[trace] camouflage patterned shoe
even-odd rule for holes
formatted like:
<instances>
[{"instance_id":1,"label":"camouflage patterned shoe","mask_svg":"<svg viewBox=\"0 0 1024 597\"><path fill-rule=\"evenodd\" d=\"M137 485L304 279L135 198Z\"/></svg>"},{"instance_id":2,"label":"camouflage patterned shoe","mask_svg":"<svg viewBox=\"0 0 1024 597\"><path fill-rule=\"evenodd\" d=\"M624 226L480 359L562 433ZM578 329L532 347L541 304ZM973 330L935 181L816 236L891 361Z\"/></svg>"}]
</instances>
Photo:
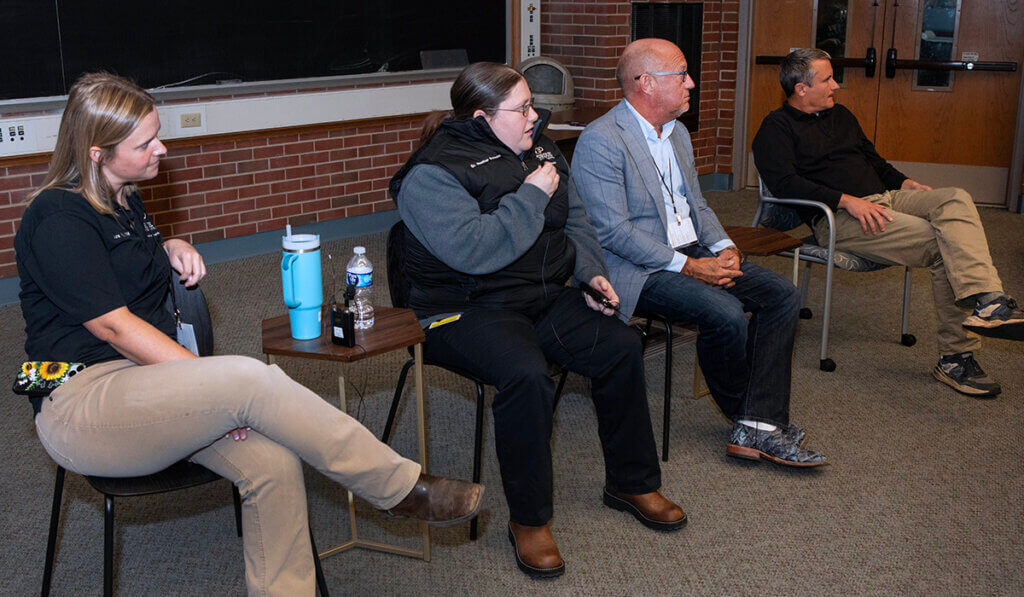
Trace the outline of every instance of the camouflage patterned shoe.
<instances>
[{"instance_id":1,"label":"camouflage patterned shoe","mask_svg":"<svg viewBox=\"0 0 1024 597\"><path fill-rule=\"evenodd\" d=\"M977 398L991 398L1001 393L1001 385L987 375L973 357L973 352L966 352L941 356L938 363L933 371L933 377L962 393Z\"/></svg>"},{"instance_id":2,"label":"camouflage patterned shoe","mask_svg":"<svg viewBox=\"0 0 1024 597\"><path fill-rule=\"evenodd\" d=\"M782 431L784 436L790 441L801 447L806 445L808 438L806 430L790 422Z\"/></svg>"},{"instance_id":3,"label":"camouflage patterned shoe","mask_svg":"<svg viewBox=\"0 0 1024 597\"><path fill-rule=\"evenodd\" d=\"M978 303L972 314L963 321L963 327L980 335L1019 341L1024 340L1024 312L1018 306L1015 300L1007 296L1003 295L983 304Z\"/></svg>"},{"instance_id":4,"label":"camouflage patterned shoe","mask_svg":"<svg viewBox=\"0 0 1024 597\"><path fill-rule=\"evenodd\" d=\"M764 459L783 466L802 467L815 467L829 464L828 460L820 454L802 447L786 433L789 429L776 428L772 431L764 431L739 423L735 423L726 452L728 456L753 460Z\"/></svg>"}]
</instances>

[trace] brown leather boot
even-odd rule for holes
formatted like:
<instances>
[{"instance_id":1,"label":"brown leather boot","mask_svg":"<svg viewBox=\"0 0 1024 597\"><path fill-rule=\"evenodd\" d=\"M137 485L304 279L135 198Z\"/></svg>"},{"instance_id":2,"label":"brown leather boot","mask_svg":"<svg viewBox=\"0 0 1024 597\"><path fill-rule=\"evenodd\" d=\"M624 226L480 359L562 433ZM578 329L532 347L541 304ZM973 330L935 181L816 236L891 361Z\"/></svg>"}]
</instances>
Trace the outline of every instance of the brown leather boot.
<instances>
[{"instance_id":1,"label":"brown leather boot","mask_svg":"<svg viewBox=\"0 0 1024 597\"><path fill-rule=\"evenodd\" d=\"M510 521L508 525L508 536L513 547L517 564L521 570L532 577L543 578L557 577L564 573L565 566L550 529L549 525L537 526L531 526L523 525Z\"/></svg>"},{"instance_id":2,"label":"brown leather boot","mask_svg":"<svg viewBox=\"0 0 1024 597\"><path fill-rule=\"evenodd\" d=\"M387 515L398 518L412 518L421 520L433 526L450 526L469 520L476 515L482 502L484 487L478 484L421 473L416 484L410 492L400 503L388 510L384 511Z\"/></svg>"},{"instance_id":3,"label":"brown leather boot","mask_svg":"<svg viewBox=\"0 0 1024 597\"><path fill-rule=\"evenodd\" d=\"M605 505L614 509L628 512L647 527L661 531L668 531L675 530L683 526L687 521L687 517L681 507L664 497L658 491L637 495L614 492L605 487L603 495L603 500Z\"/></svg>"}]
</instances>

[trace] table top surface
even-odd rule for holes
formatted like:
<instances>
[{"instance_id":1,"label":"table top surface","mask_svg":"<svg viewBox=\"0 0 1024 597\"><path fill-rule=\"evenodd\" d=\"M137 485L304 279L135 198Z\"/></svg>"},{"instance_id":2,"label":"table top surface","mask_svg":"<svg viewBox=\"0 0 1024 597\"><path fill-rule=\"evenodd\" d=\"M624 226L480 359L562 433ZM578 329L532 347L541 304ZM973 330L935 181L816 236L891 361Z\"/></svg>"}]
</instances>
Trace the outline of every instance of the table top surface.
<instances>
[{"instance_id":1,"label":"table top surface","mask_svg":"<svg viewBox=\"0 0 1024 597\"><path fill-rule=\"evenodd\" d=\"M751 255L764 256L772 255L802 246L803 242L799 239L777 230L766 228L757 228L742 226L724 226L726 233L735 243L742 253Z\"/></svg>"},{"instance_id":2,"label":"table top surface","mask_svg":"<svg viewBox=\"0 0 1024 597\"><path fill-rule=\"evenodd\" d=\"M369 330L356 330L355 347L347 347L333 344L329 333L324 333L318 338L307 340L295 340L291 335L289 318L287 314L262 321L262 352L265 354L347 362L355 361L421 343L426 339L413 310L388 307L375 307L375 323Z\"/></svg>"},{"instance_id":3,"label":"table top surface","mask_svg":"<svg viewBox=\"0 0 1024 597\"><path fill-rule=\"evenodd\" d=\"M553 124L565 124L571 122L576 122L588 124L611 109L607 107L582 107L553 113L549 122ZM578 138L582 130L556 130L549 128L543 133L548 137L555 141L561 141Z\"/></svg>"}]
</instances>

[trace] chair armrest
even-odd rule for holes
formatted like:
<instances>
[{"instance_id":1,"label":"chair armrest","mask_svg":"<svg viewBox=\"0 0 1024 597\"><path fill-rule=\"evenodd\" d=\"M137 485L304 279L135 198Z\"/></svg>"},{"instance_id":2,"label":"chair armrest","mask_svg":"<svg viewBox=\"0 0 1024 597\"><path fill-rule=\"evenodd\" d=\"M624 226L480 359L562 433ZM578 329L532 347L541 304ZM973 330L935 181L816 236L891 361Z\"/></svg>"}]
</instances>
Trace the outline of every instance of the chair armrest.
<instances>
[{"instance_id":1,"label":"chair armrest","mask_svg":"<svg viewBox=\"0 0 1024 597\"><path fill-rule=\"evenodd\" d=\"M787 207L804 207L820 210L827 220L829 235L829 241L827 246L830 256L833 252L835 245L835 219L833 210L827 205L818 201L794 198L778 198L773 196L759 176L759 202L753 226L758 226L762 217L765 204L772 204Z\"/></svg>"}]
</instances>

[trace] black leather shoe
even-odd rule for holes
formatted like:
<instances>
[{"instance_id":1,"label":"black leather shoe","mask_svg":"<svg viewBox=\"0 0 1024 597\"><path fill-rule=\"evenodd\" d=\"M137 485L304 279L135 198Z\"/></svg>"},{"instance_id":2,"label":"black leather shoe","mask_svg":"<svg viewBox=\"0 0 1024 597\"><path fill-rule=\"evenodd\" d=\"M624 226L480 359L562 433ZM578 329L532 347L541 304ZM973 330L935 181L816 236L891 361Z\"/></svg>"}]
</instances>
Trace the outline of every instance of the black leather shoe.
<instances>
[{"instance_id":1,"label":"black leather shoe","mask_svg":"<svg viewBox=\"0 0 1024 597\"><path fill-rule=\"evenodd\" d=\"M784 466L801 467L815 467L829 464L828 460L820 454L802 447L785 433L785 429L777 428L772 431L759 430L741 423L735 423L726 452L728 456L752 460L764 459Z\"/></svg>"},{"instance_id":2,"label":"black leather shoe","mask_svg":"<svg viewBox=\"0 0 1024 597\"><path fill-rule=\"evenodd\" d=\"M681 507L667 499L657 491L638 495L620 493L611 491L606 487L603 492L603 504L614 509L630 513L639 521L649 528L660 531L672 531L680 528L687 523L687 516Z\"/></svg>"},{"instance_id":3,"label":"black leather shoe","mask_svg":"<svg viewBox=\"0 0 1024 597\"><path fill-rule=\"evenodd\" d=\"M439 527L455 525L473 518L481 506L484 487L478 484L424 474L421 474L410 493L398 504L392 508L384 511L386 515L397 518L414 518Z\"/></svg>"},{"instance_id":4,"label":"black leather shoe","mask_svg":"<svg viewBox=\"0 0 1024 597\"><path fill-rule=\"evenodd\" d=\"M539 578L552 578L562 575L565 570L565 566L548 525L538 526L521 525L510 521L508 525L508 538L513 547L517 565L523 572L532 577Z\"/></svg>"}]
</instances>

